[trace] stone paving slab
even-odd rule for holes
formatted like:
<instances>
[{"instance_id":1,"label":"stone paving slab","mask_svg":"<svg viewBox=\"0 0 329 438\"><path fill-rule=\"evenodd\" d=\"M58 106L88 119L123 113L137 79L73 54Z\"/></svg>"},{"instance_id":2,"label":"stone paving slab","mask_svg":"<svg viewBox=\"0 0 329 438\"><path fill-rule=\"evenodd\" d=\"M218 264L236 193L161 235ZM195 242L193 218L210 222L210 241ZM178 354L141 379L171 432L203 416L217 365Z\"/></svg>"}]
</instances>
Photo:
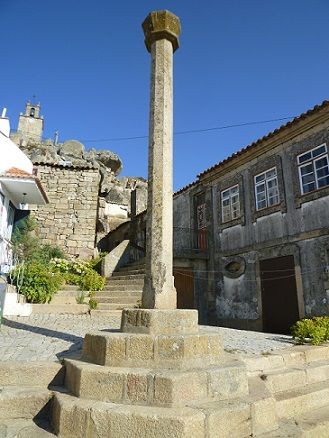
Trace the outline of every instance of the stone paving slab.
<instances>
[{"instance_id":1,"label":"stone paving slab","mask_svg":"<svg viewBox=\"0 0 329 438\"><path fill-rule=\"evenodd\" d=\"M28 317L17 317L3 318L0 330L0 361L56 361L66 357L76 357L80 355L84 336L87 332L98 330L120 329L121 312L114 312L111 316L70 315L62 314L58 315L44 314L32 315ZM217 327L213 327L210 329L220 333L225 349L230 352L240 354L262 354L292 346L292 338L288 336L246 331Z\"/></svg>"}]
</instances>

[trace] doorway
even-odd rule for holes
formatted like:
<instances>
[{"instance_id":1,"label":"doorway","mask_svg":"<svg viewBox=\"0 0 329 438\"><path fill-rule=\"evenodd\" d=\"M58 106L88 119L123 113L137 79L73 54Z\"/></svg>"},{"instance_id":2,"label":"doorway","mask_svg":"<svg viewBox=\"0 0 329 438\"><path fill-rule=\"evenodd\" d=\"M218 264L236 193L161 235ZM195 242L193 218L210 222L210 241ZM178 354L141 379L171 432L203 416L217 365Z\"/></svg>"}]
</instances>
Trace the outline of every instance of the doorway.
<instances>
[{"instance_id":1,"label":"doorway","mask_svg":"<svg viewBox=\"0 0 329 438\"><path fill-rule=\"evenodd\" d=\"M177 293L177 309L195 309L194 300L194 274L191 269L183 268L174 268L174 282Z\"/></svg>"},{"instance_id":2,"label":"doorway","mask_svg":"<svg viewBox=\"0 0 329 438\"><path fill-rule=\"evenodd\" d=\"M299 318L297 290L295 271L294 257L290 255L260 261L261 296L262 300L263 331L273 333L290 334L290 328Z\"/></svg>"}]
</instances>

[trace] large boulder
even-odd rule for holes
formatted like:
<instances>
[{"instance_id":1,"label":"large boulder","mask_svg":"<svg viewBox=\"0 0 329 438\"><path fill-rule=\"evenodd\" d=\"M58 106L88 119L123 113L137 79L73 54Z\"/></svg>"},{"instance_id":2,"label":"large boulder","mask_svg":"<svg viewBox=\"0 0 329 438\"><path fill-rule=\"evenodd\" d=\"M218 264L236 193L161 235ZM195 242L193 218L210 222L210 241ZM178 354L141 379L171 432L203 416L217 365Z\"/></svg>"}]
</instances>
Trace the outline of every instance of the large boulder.
<instances>
[{"instance_id":1,"label":"large boulder","mask_svg":"<svg viewBox=\"0 0 329 438\"><path fill-rule=\"evenodd\" d=\"M64 157L69 157L82 158L84 153L84 145L78 141L76 140L70 140L66 141L61 145L59 150L59 154Z\"/></svg>"},{"instance_id":2,"label":"large boulder","mask_svg":"<svg viewBox=\"0 0 329 438\"><path fill-rule=\"evenodd\" d=\"M122 169L122 162L119 156L116 154L110 151L104 150L100 150L102 151L95 151L95 155L94 156L97 161L101 163L107 168L111 169L114 173L116 176Z\"/></svg>"}]
</instances>

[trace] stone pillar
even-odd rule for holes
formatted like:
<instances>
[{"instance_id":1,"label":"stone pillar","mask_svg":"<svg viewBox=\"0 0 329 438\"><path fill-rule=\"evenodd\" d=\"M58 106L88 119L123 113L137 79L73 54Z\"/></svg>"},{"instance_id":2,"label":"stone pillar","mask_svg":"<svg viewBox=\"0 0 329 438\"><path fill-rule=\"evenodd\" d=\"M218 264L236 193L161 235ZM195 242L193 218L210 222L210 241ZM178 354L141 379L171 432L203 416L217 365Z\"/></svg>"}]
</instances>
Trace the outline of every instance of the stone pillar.
<instances>
[{"instance_id":1,"label":"stone pillar","mask_svg":"<svg viewBox=\"0 0 329 438\"><path fill-rule=\"evenodd\" d=\"M176 309L176 292L173 279L173 157L173 53L178 47L178 37L180 33L180 23L178 17L167 11L159 11L150 13L143 23L146 47L151 54L151 82L149 140L148 188L146 268L145 282L141 307L151 309Z\"/></svg>"}]
</instances>

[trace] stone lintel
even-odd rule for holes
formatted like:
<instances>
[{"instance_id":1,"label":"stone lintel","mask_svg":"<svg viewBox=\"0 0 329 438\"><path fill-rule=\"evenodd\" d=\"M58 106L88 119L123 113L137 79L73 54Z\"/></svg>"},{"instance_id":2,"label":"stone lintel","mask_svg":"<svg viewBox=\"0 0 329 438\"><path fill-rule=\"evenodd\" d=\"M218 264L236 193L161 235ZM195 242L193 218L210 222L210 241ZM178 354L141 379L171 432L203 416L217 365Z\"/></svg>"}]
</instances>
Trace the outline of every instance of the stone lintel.
<instances>
[{"instance_id":1,"label":"stone lintel","mask_svg":"<svg viewBox=\"0 0 329 438\"><path fill-rule=\"evenodd\" d=\"M162 10L160 11L155 11L150 13L144 21L142 25L145 37L145 44L148 51L151 52L151 47L153 42L158 40L165 39L171 41L173 47L173 51L177 50L179 46L179 40L178 38L181 32L180 20L177 16L170 12L166 10Z\"/></svg>"},{"instance_id":2,"label":"stone lintel","mask_svg":"<svg viewBox=\"0 0 329 438\"><path fill-rule=\"evenodd\" d=\"M167 335L194 334L198 333L198 310L182 309L169 310L149 309L126 309L122 310L121 328L122 333L133 333L157 335Z\"/></svg>"}]
</instances>

